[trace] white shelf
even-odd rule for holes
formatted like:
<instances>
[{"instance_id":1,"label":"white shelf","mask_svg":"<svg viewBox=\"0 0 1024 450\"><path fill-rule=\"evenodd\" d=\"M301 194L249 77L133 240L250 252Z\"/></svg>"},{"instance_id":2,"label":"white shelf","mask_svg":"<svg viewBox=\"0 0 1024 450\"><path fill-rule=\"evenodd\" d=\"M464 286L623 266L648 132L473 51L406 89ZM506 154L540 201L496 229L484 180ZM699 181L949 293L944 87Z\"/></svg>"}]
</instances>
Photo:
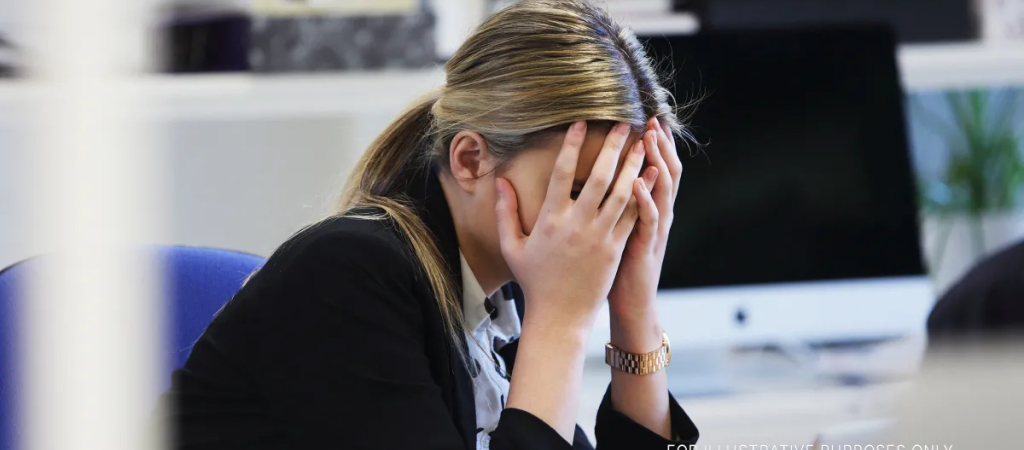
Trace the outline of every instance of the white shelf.
<instances>
[{"instance_id":1,"label":"white shelf","mask_svg":"<svg viewBox=\"0 0 1024 450\"><path fill-rule=\"evenodd\" d=\"M411 71L293 75L156 75L141 77L130 91L153 106L156 117L172 120L223 120L317 116L343 116L393 114L406 106L419 96L444 83L444 76L439 68ZM989 46L977 44L903 46L898 54L904 86L909 90L1011 85L1024 85L1024 45ZM0 122L19 119L41 88L34 82L4 81L0 83Z\"/></svg>"},{"instance_id":2,"label":"white shelf","mask_svg":"<svg viewBox=\"0 0 1024 450\"><path fill-rule=\"evenodd\" d=\"M180 79L170 76L155 77L147 82L147 88L156 91L160 109L174 119L237 118L275 116L388 114L399 111L427 92L444 84L444 74L439 70L417 70L419 71L323 75L221 75L199 76Z\"/></svg>"},{"instance_id":3,"label":"white shelf","mask_svg":"<svg viewBox=\"0 0 1024 450\"><path fill-rule=\"evenodd\" d=\"M626 10L617 14L613 9L612 13L618 22L630 28L639 35L684 34L690 34L697 33L700 29L700 21L695 15L687 13L673 13L636 11ZM640 10L641 4L637 4L633 7Z\"/></svg>"},{"instance_id":4,"label":"white shelf","mask_svg":"<svg viewBox=\"0 0 1024 450\"><path fill-rule=\"evenodd\" d=\"M157 75L141 77L127 92L152 106L151 112L158 118L189 121L300 117L307 116L352 116L396 113L420 96L444 84L444 74L438 69L396 72L292 75L261 75L239 74L213 75ZM42 87L36 82L0 82L0 121L17 119L39 93Z\"/></svg>"},{"instance_id":5,"label":"white shelf","mask_svg":"<svg viewBox=\"0 0 1024 450\"><path fill-rule=\"evenodd\" d=\"M902 46L897 53L905 89L914 90L1017 85L1024 85L1024 43L998 45L974 43L957 44L914 45Z\"/></svg>"}]
</instances>

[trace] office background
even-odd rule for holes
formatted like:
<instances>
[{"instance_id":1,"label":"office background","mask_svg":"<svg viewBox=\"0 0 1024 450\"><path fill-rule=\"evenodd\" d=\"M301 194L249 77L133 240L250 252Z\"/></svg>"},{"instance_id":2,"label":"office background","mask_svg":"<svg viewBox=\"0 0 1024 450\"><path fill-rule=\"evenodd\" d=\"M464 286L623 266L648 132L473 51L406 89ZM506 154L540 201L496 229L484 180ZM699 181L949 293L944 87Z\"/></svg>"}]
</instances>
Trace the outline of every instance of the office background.
<instances>
[{"instance_id":1,"label":"office background","mask_svg":"<svg viewBox=\"0 0 1024 450\"><path fill-rule=\"evenodd\" d=\"M269 255L278 244L306 224L331 212L342 183L363 149L401 108L422 92L443 83L443 75L432 65L456 47L470 24L501 3L465 0L399 1L366 2L179 2L164 9L162 33L167 50L186 48L203 32L229 32L243 26L261 48L207 53L208 59L174 58L174 50L154 56L162 73L142 76L144 99L150 103L148 145L159 160L152 164L154 202L164 205L155 228L148 234L148 243L220 247ZM962 200L963 181L950 168L958 155L972 154L955 137L962 127L954 113L962 101L983 98L988 133L1007 137L998 151L1019 164L1024 143L1024 43L1019 26L1021 1L940 2L945 22L908 27L926 6L909 2L890 17L903 39L898 54L905 89L909 146L920 191L923 256L936 294L946 289L980 258L1024 237L1024 178L1018 174L991 181L1011 199L974 204ZM886 418L915 369L924 345L919 336L850 351L759 347L693 348L681 353L670 372L677 391L692 394L683 401L710 443L810 441L828 426ZM31 152L41 130L31 117L38 93L30 73L20 70L31 63L26 8L16 1L0 3L0 33L10 45L0 47L0 65L15 76L0 81L0 268L51 250L48 241L30 238L37 231L32 212L38 168ZM608 8L640 31L690 33L711 24L723 29L771 26L800 26L843 21L842 10L859 21L871 6L817 10L795 1L785 7L805 7L808 14L795 24L757 23L749 2L609 1ZM260 33L297 33L310 30L323 36L349 36L363 44L340 54L327 38L322 44L337 57L331 65L300 58L286 64L270 55L304 54L302 49L272 47L273 39L259 40ZM391 58L365 58L376 49L372 29L401 27L408 36L430 36L437 59L399 52ZM588 429L608 372L597 359L588 363L586 404L581 407L581 424ZM334 20L285 23L289 14L304 18L309 9L337 7ZM346 35L352 17L409 16L354 25L365 27ZM862 368L856 380L839 380L821 374L845 373L853 365ZM237 21L248 14L259 18L252 27ZM75 228L74 219L60 225Z\"/></svg>"}]
</instances>

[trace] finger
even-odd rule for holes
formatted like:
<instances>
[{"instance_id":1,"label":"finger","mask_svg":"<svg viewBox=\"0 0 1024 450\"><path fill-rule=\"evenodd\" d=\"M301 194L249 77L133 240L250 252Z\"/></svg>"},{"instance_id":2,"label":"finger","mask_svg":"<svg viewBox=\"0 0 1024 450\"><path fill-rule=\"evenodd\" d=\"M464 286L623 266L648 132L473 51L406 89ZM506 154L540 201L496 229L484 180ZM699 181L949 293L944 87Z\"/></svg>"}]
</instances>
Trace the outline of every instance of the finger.
<instances>
[{"instance_id":1,"label":"finger","mask_svg":"<svg viewBox=\"0 0 1024 450\"><path fill-rule=\"evenodd\" d=\"M667 128L667 123L663 127L659 122L657 128L658 146L664 160L665 160L669 176L672 182L672 198L674 199L678 191L680 181L683 167L676 148L674 139L671 133L671 129Z\"/></svg>"},{"instance_id":2,"label":"finger","mask_svg":"<svg viewBox=\"0 0 1024 450\"><path fill-rule=\"evenodd\" d=\"M650 192L647 187L647 177L645 172L645 176L638 179L634 182L633 189L633 194L637 201L638 213L638 222L634 230L641 242L651 242L655 239L658 227L659 212Z\"/></svg>"},{"instance_id":3,"label":"finger","mask_svg":"<svg viewBox=\"0 0 1024 450\"><path fill-rule=\"evenodd\" d=\"M649 190L651 186L655 186L655 184L660 173L657 168L652 166L648 166L646 170L644 170L642 177L644 180L645 185L645 189Z\"/></svg>"},{"instance_id":4,"label":"finger","mask_svg":"<svg viewBox=\"0 0 1024 450\"><path fill-rule=\"evenodd\" d=\"M596 215L598 209L605 197L614 177L616 168L621 151L628 137L630 130L629 124L619 123L613 127L605 139L603 147L596 161L589 177L575 204L582 211Z\"/></svg>"},{"instance_id":5,"label":"finger","mask_svg":"<svg viewBox=\"0 0 1024 450\"><path fill-rule=\"evenodd\" d=\"M546 196L545 203L551 206L568 207L571 203L572 186L575 178L576 168L580 151L586 136L587 125L586 121L578 121L571 126L567 132L553 169Z\"/></svg>"},{"instance_id":6,"label":"finger","mask_svg":"<svg viewBox=\"0 0 1024 450\"><path fill-rule=\"evenodd\" d=\"M674 133L670 125L666 122L658 120L660 126L659 128L661 132L666 138L671 145L674 151L676 148Z\"/></svg>"},{"instance_id":7,"label":"finger","mask_svg":"<svg viewBox=\"0 0 1024 450\"><path fill-rule=\"evenodd\" d=\"M598 220L603 222L610 227L618 221L632 196L632 186L640 171L644 159L645 147L643 140L638 140L630 150L626 157L612 192L602 205Z\"/></svg>"},{"instance_id":8,"label":"finger","mask_svg":"<svg viewBox=\"0 0 1024 450\"><path fill-rule=\"evenodd\" d=\"M651 150L647 152L647 156L646 161L648 165L657 169L659 174L656 181L648 186L652 192L652 196L660 208L670 207L674 198L672 182L668 175L669 169L658 146L657 132L653 129L647 131L643 137L645 143Z\"/></svg>"},{"instance_id":9,"label":"finger","mask_svg":"<svg viewBox=\"0 0 1024 450\"><path fill-rule=\"evenodd\" d=\"M639 224L638 219L638 203L635 197L631 196L622 214L616 223L613 232L613 238L618 242L624 242ZM630 187L634 184L630 182Z\"/></svg>"},{"instance_id":10,"label":"finger","mask_svg":"<svg viewBox=\"0 0 1024 450\"><path fill-rule=\"evenodd\" d=\"M653 158L649 156L647 161L650 165L658 170L657 180L652 184L651 195L659 212L659 225L658 229L660 233L664 234L668 232L672 221L675 198L675 189L673 185L671 177L667 175L669 172L667 165L663 158L663 152L659 151L651 151L650 153L656 153ZM656 141L656 130L650 130L645 138Z\"/></svg>"},{"instance_id":11,"label":"finger","mask_svg":"<svg viewBox=\"0 0 1024 450\"><path fill-rule=\"evenodd\" d=\"M518 204L515 192L513 188L507 180L497 177L495 182L498 195L498 199L496 203L496 215L499 240L503 253L510 251L514 252L519 249L526 237L523 232L518 213Z\"/></svg>"}]
</instances>

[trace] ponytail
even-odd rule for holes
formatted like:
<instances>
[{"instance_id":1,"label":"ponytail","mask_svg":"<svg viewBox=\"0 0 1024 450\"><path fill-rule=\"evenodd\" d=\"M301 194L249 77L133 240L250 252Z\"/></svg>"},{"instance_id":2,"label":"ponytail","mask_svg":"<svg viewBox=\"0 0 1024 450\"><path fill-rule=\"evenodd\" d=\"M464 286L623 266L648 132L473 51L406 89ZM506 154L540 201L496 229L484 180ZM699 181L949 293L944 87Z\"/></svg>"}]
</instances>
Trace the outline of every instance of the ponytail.
<instances>
[{"instance_id":1,"label":"ponytail","mask_svg":"<svg viewBox=\"0 0 1024 450\"><path fill-rule=\"evenodd\" d=\"M373 142L358 162L348 181L339 206L341 211L349 211L355 208L366 207L380 209L383 214L364 214L348 212L345 217L368 220L390 220L394 222L409 242L430 284L437 301L447 333L453 342L459 342L458 336L464 328L460 302L457 297L450 269L428 228L402 191L404 169L416 164L429 164L428 156L433 142L434 117L431 112L440 95L436 92L422 98L390 124ZM462 347L457 345L460 356L464 358Z\"/></svg>"},{"instance_id":2,"label":"ponytail","mask_svg":"<svg viewBox=\"0 0 1024 450\"><path fill-rule=\"evenodd\" d=\"M368 196L388 197L398 193L400 184L399 179L404 168L411 164L422 163L430 143L434 120L431 110L439 98L439 93L434 92L421 98L390 124L371 144L358 163L348 180L340 204L342 211L357 205L359 201Z\"/></svg>"}]
</instances>

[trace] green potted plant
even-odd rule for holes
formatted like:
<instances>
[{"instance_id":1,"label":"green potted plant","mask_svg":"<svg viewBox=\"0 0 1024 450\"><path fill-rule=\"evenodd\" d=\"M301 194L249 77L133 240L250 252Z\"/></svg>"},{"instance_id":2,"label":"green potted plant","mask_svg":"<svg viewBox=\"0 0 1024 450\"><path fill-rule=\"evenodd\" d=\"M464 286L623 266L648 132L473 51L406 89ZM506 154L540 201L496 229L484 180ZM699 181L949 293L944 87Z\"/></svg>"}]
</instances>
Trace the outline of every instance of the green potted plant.
<instances>
[{"instance_id":1,"label":"green potted plant","mask_svg":"<svg viewBox=\"0 0 1024 450\"><path fill-rule=\"evenodd\" d=\"M933 275L939 273L946 262L952 259L962 267L968 266L983 255L1019 237L1024 231L1024 215L1018 214L1024 189L1024 156L1021 145L1024 126L1021 122L1022 97L1014 90L968 90L945 93L944 98L947 115L927 110L917 100L912 103L913 111L930 132L935 133L945 142L948 155L947 163L938 177L920 177L921 208L925 218L935 221L935 237L929 262ZM962 249L951 259L947 251L953 245Z\"/></svg>"}]
</instances>

